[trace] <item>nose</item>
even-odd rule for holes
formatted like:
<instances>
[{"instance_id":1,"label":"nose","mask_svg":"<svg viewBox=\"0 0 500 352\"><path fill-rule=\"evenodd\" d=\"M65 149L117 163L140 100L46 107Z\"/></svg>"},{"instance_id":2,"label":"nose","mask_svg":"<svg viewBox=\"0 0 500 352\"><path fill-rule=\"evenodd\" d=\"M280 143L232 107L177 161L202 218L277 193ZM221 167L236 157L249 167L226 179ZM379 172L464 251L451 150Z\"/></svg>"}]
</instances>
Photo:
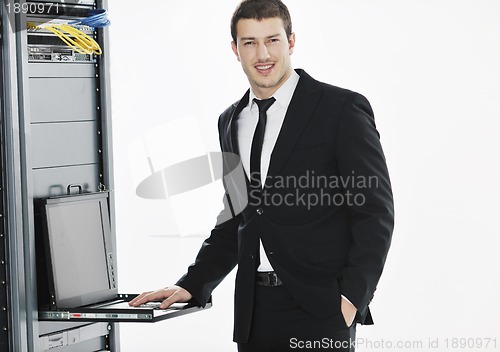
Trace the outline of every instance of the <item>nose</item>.
<instances>
[{"instance_id":1,"label":"nose","mask_svg":"<svg viewBox=\"0 0 500 352\"><path fill-rule=\"evenodd\" d=\"M264 44L260 44L258 47L257 55L257 59L260 61L265 61L270 58L270 55L267 46Z\"/></svg>"}]
</instances>

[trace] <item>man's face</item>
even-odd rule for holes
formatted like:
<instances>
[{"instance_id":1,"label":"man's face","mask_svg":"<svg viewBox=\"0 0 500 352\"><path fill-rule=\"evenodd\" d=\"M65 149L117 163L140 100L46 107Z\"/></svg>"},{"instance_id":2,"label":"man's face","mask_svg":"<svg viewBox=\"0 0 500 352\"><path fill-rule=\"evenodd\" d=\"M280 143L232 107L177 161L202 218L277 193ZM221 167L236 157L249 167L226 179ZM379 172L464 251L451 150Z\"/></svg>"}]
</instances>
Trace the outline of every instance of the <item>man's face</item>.
<instances>
[{"instance_id":1,"label":"man's face","mask_svg":"<svg viewBox=\"0 0 500 352\"><path fill-rule=\"evenodd\" d=\"M244 71L256 96L262 99L270 97L286 80L292 72L290 55L292 54L295 42L295 36L293 32L288 40L281 18L278 17L265 19L258 21L254 19L242 19L237 22L237 43L232 42L232 48L238 59L241 63Z\"/></svg>"}]
</instances>

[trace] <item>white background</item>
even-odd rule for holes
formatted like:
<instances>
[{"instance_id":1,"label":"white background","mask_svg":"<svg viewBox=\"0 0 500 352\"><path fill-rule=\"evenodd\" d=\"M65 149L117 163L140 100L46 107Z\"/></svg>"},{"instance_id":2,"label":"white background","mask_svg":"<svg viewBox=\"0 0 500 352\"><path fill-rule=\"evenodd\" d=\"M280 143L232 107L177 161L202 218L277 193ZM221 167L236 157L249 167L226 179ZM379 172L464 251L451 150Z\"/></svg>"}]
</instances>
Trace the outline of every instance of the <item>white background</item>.
<instances>
[{"instance_id":1,"label":"white background","mask_svg":"<svg viewBox=\"0 0 500 352\"><path fill-rule=\"evenodd\" d=\"M376 326L358 328L358 337L373 346L359 345L358 351L390 351L390 342L397 351L500 351L500 205L500 103L500 1L484 0L393 0L365 1L287 0L298 42L291 63L320 80L357 91L368 97L374 109L392 180L396 209L396 227L385 271L371 306ZM190 209L184 205L187 200L146 200L135 196L135 187L149 172L144 154L150 156L155 172L175 160L218 150L217 119L221 112L244 93L249 84L230 48L229 20L238 1L138 1L120 0L109 3L110 17L112 94L119 284L120 292L138 292L174 284L194 259L203 239L199 234L207 236L221 205L220 189L215 184L189 194L198 203ZM232 305L234 272L214 292L214 307L207 311L155 324L120 324L122 352L149 351L236 351L236 345L232 341ZM460 348L451 344L453 338L496 338L496 348ZM179 120L199 127L191 133L177 129ZM422 345L395 348L398 341L416 342ZM167 124L176 120L177 127Z\"/></svg>"}]
</instances>

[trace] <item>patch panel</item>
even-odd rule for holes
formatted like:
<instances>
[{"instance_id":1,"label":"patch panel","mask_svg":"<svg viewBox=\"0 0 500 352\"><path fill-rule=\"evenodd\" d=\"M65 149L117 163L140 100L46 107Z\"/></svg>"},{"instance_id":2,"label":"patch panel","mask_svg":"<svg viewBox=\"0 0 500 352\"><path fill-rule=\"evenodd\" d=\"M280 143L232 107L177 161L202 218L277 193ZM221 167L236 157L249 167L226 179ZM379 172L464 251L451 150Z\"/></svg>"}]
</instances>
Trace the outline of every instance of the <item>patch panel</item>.
<instances>
[{"instance_id":1,"label":"patch panel","mask_svg":"<svg viewBox=\"0 0 500 352\"><path fill-rule=\"evenodd\" d=\"M28 62L69 62L78 63L76 62L86 63L95 62L95 55L91 54L84 54L76 52L72 49L68 47L64 46L40 46L28 45Z\"/></svg>"}]
</instances>

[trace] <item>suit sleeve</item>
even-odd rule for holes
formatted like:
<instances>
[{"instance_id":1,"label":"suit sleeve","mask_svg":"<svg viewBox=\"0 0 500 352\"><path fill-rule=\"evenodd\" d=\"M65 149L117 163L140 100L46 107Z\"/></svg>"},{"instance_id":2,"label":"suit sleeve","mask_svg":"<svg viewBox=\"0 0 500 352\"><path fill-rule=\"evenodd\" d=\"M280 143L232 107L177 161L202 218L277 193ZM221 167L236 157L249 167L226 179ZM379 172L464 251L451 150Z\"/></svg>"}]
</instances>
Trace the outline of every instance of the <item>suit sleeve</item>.
<instances>
[{"instance_id":1,"label":"suit sleeve","mask_svg":"<svg viewBox=\"0 0 500 352\"><path fill-rule=\"evenodd\" d=\"M212 292L237 264L238 245L237 234L242 215L233 215L231 198L227 191L226 185L224 185L226 192L224 198L224 207L217 219L217 224L211 232L210 237L204 241L194 263L189 267L187 272L176 284L190 292L196 302L203 306L205 306ZM221 119L219 119L219 134L221 137Z\"/></svg>"},{"instance_id":2,"label":"suit sleeve","mask_svg":"<svg viewBox=\"0 0 500 352\"><path fill-rule=\"evenodd\" d=\"M346 101L339 124L336 149L340 177L344 180L355 178L356 182L344 182L345 199L352 200L346 205L349 210L351 230L351 245L346 264L339 281L340 292L354 304L362 316L372 298L383 269L390 245L394 223L394 212L392 191L386 162L376 128L373 113L369 103L364 97L356 93L352 93Z\"/></svg>"},{"instance_id":3,"label":"suit sleeve","mask_svg":"<svg viewBox=\"0 0 500 352\"><path fill-rule=\"evenodd\" d=\"M176 284L190 292L196 302L203 306L207 303L212 292L237 264L237 230L240 220L239 215L221 224L216 225L212 231L210 237L204 241L194 263L189 267L187 272ZM225 212L230 211L226 200L225 206L219 217L226 218Z\"/></svg>"}]
</instances>

